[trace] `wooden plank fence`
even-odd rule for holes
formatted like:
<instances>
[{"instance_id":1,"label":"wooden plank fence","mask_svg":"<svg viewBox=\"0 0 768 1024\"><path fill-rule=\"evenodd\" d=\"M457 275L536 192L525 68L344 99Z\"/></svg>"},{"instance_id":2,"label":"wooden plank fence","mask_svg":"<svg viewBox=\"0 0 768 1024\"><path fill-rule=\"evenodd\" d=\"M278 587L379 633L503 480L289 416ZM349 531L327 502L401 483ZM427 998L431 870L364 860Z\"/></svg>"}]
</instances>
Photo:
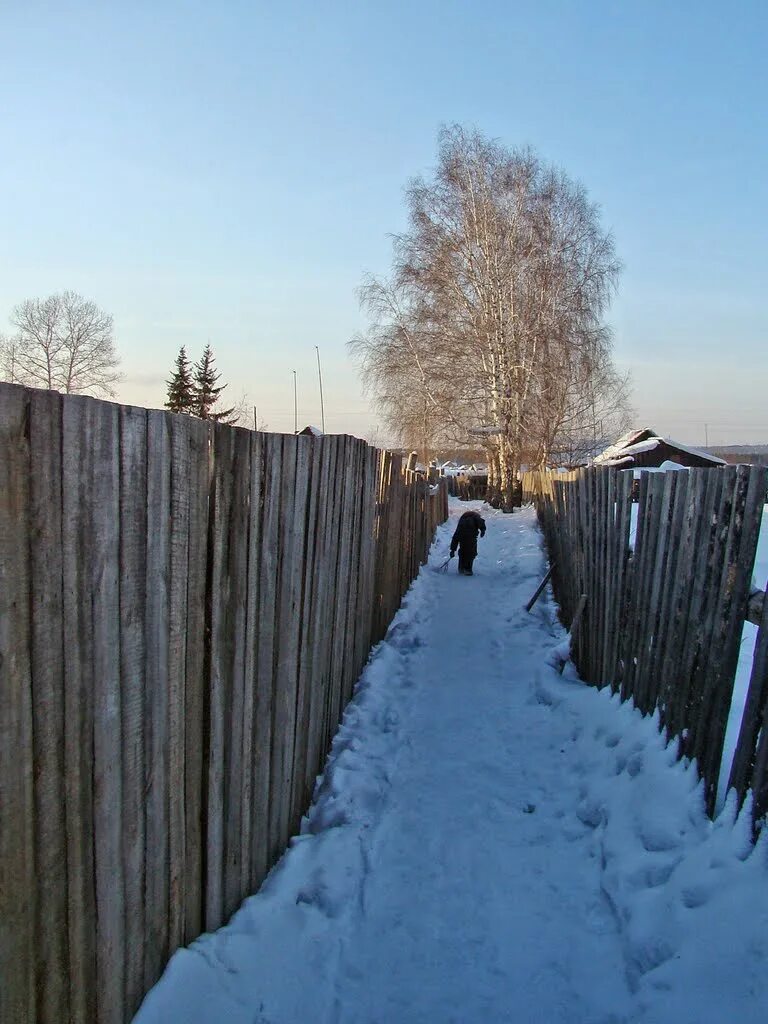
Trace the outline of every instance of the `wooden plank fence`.
<instances>
[{"instance_id":1,"label":"wooden plank fence","mask_svg":"<svg viewBox=\"0 0 768 1024\"><path fill-rule=\"evenodd\" d=\"M678 740L680 756L695 758L705 785L708 810L714 810L725 737L768 479L765 468L741 466L641 474L634 544L631 540L633 474L605 467L569 473L530 472L523 477L524 499L535 502L553 567L553 588L565 626L570 625L581 594L587 595L585 609L573 636L573 657L583 679L599 687L608 685L647 714L658 710L662 727ZM742 802L752 788L755 821L768 813L768 602L763 602L749 691L729 781Z\"/></svg>"},{"instance_id":2,"label":"wooden plank fence","mask_svg":"<svg viewBox=\"0 0 768 1024\"><path fill-rule=\"evenodd\" d=\"M245 896L255 891L300 824L333 735L372 645L382 639L407 587L425 561L437 525L447 519L447 490L403 469L400 456L374 449L356 438L260 434L165 413L0 384L0 1019L4 1022L128 1022L176 947L225 922Z\"/></svg>"}]
</instances>

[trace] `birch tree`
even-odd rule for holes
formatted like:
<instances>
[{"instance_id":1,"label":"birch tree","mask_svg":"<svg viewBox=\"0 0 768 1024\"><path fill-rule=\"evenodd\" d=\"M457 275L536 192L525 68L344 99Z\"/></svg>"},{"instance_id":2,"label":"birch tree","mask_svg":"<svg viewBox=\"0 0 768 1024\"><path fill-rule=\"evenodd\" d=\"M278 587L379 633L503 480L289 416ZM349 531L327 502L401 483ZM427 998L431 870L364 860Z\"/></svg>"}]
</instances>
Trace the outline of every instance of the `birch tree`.
<instances>
[{"instance_id":1,"label":"birch tree","mask_svg":"<svg viewBox=\"0 0 768 1024\"><path fill-rule=\"evenodd\" d=\"M10 319L17 332L4 345L2 355L4 376L13 383L68 393L82 393L111 397L115 395L114 386L120 379L119 362L113 340L113 319L93 302L72 291L65 291L42 299L38 298L26 300L14 308Z\"/></svg>"},{"instance_id":2,"label":"birch tree","mask_svg":"<svg viewBox=\"0 0 768 1024\"><path fill-rule=\"evenodd\" d=\"M440 133L437 167L433 179L416 178L406 189L409 229L394 239L393 271L388 279L366 279L360 296L372 322L368 332L351 343L370 389L390 427L405 425L417 409L428 409L433 437L460 442L482 438L489 453L491 485L507 508L524 452L542 461L578 403L578 396L611 375L611 336L602 321L619 272L612 239L600 226L598 211L583 189L558 169L544 164L531 150L511 150L455 125Z\"/></svg>"}]
</instances>

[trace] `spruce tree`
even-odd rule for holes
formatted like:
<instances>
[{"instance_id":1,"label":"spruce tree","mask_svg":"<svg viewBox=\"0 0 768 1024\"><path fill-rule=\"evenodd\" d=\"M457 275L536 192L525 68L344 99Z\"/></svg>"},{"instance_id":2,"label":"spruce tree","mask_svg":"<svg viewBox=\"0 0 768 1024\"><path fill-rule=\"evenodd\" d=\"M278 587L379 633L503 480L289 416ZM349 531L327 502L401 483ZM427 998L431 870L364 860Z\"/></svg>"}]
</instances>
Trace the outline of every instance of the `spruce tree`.
<instances>
[{"instance_id":1,"label":"spruce tree","mask_svg":"<svg viewBox=\"0 0 768 1024\"><path fill-rule=\"evenodd\" d=\"M171 378L167 383L167 399L165 405L171 412L191 414L196 414L196 392L191 370L184 346L182 346L176 359L175 368Z\"/></svg>"},{"instance_id":2,"label":"spruce tree","mask_svg":"<svg viewBox=\"0 0 768 1024\"><path fill-rule=\"evenodd\" d=\"M195 367L194 381L195 397L195 414L203 419L208 419L218 422L229 422L235 408L221 410L215 408L221 394L227 385L217 385L220 375L214 368L214 358L210 345L207 345L200 360Z\"/></svg>"}]
</instances>

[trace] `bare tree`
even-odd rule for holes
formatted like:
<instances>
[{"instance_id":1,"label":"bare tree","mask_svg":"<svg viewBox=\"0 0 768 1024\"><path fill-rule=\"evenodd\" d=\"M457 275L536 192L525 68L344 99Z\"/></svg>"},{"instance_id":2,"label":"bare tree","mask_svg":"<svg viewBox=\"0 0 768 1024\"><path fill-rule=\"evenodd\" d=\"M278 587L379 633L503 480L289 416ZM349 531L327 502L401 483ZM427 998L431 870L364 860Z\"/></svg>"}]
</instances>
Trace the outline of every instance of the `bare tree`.
<instances>
[{"instance_id":1,"label":"bare tree","mask_svg":"<svg viewBox=\"0 0 768 1024\"><path fill-rule=\"evenodd\" d=\"M573 468L586 463L629 429L633 419L633 412L629 400L630 381L628 375L621 375L609 368L604 372L598 373L573 394L558 422L542 441L542 447L531 460L533 464L542 466L554 464Z\"/></svg>"},{"instance_id":2,"label":"bare tree","mask_svg":"<svg viewBox=\"0 0 768 1024\"><path fill-rule=\"evenodd\" d=\"M521 459L529 451L541 462L585 393L594 394L601 378L611 377L611 337L602 320L619 271L612 240L600 227L598 212L582 188L558 169L547 166L529 150L511 151L457 125L440 133L438 166L433 180L415 179L406 190L410 230L395 238L393 274L389 280L368 279L361 296L372 322L369 332L351 343L386 421L410 437L414 421L426 412L430 436L459 443L482 435L488 453L491 485L508 508Z\"/></svg>"},{"instance_id":3,"label":"bare tree","mask_svg":"<svg viewBox=\"0 0 768 1024\"><path fill-rule=\"evenodd\" d=\"M66 291L41 299L29 299L14 308L10 319L17 332L4 346L2 352L2 370L8 380L29 386L71 393L89 393L99 396L114 396L114 385L121 379L118 370L119 360L115 350L113 336L113 319L93 302L72 291Z\"/></svg>"},{"instance_id":4,"label":"bare tree","mask_svg":"<svg viewBox=\"0 0 768 1024\"><path fill-rule=\"evenodd\" d=\"M240 399L234 407L231 415L227 422L231 425L239 426L262 432L268 431L268 424L258 413L257 409L252 400L244 390Z\"/></svg>"},{"instance_id":5,"label":"bare tree","mask_svg":"<svg viewBox=\"0 0 768 1024\"><path fill-rule=\"evenodd\" d=\"M18 376L17 347L15 339L0 334L0 374L2 379L11 383L20 383Z\"/></svg>"}]
</instances>

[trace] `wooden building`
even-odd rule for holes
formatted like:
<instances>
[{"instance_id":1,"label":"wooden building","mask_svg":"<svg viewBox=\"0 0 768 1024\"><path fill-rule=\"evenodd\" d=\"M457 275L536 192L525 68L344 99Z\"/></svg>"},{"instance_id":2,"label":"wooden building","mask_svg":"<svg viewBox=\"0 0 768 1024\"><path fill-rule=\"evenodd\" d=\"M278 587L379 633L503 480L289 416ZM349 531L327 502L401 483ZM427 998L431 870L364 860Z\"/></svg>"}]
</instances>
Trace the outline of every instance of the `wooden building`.
<instances>
[{"instance_id":1,"label":"wooden building","mask_svg":"<svg viewBox=\"0 0 768 1024\"><path fill-rule=\"evenodd\" d=\"M663 438L650 428L631 431L619 439L594 459L595 466L616 466L624 468L661 468L666 463L670 463L677 467L695 467L712 468L726 465L724 460L705 451L682 444L669 438Z\"/></svg>"}]
</instances>

